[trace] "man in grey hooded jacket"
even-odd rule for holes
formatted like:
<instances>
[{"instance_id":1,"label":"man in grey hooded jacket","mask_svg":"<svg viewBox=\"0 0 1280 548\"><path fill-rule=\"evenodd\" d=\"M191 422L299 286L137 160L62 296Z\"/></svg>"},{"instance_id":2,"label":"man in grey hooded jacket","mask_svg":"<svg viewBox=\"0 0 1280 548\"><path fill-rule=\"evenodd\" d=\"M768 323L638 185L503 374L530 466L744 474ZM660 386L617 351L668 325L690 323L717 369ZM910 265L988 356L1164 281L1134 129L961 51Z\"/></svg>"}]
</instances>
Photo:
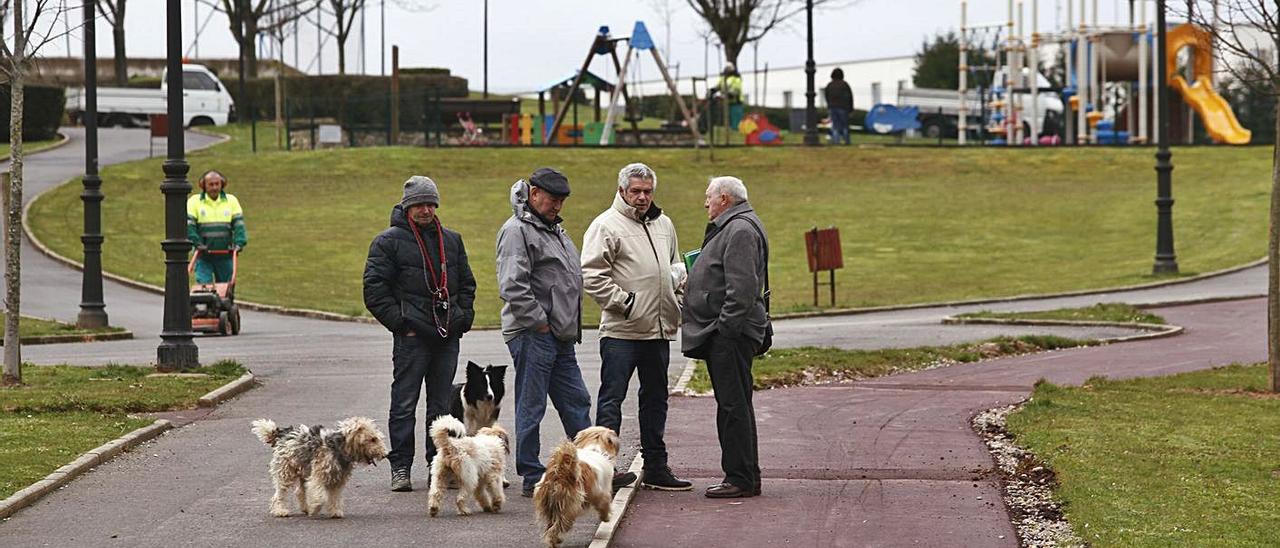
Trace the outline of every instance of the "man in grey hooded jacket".
<instances>
[{"instance_id":1,"label":"man in grey hooded jacket","mask_svg":"<svg viewBox=\"0 0 1280 548\"><path fill-rule=\"evenodd\" d=\"M545 414L548 396L556 408L567 436L571 439L581 430L590 427L590 397L577 362L574 345L581 341L581 298L583 284L578 250L560 225L559 213L570 191L567 177L552 168L540 168L533 173L528 182L518 181L511 189L512 217L506 221L497 236L497 276L500 296L504 303L501 313L503 335L513 359L515 371L516 472L523 478L522 495L528 497L546 469L540 461L540 424Z\"/></svg>"},{"instance_id":2,"label":"man in grey hooded jacket","mask_svg":"<svg viewBox=\"0 0 1280 548\"><path fill-rule=\"evenodd\" d=\"M713 498L751 497L761 494L756 428L752 398L753 382L751 370L753 357L764 341L768 320L763 290L767 282L768 239L763 224L747 200L747 190L742 181L734 177L718 177L711 180L707 188L705 205L710 219L701 250L689 273L682 316L682 351L686 356L705 360L717 403L717 430L722 453L721 465L726 477L723 482L708 489L705 496Z\"/></svg>"}]
</instances>

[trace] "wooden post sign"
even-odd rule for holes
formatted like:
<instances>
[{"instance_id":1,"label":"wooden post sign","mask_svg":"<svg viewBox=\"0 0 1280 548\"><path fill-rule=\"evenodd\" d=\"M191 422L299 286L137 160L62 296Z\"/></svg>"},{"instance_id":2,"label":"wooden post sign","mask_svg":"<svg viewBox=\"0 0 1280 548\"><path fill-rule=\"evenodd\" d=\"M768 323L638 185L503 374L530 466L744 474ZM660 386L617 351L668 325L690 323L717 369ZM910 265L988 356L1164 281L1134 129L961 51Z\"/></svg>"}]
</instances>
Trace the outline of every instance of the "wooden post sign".
<instances>
[{"instance_id":1,"label":"wooden post sign","mask_svg":"<svg viewBox=\"0 0 1280 548\"><path fill-rule=\"evenodd\" d=\"M805 233L805 239L809 270L814 274L814 306L818 306L819 290L818 276L820 271L830 271L829 283L831 294L831 306L835 306L836 299L834 270L843 268L843 261L838 229L834 227L823 229L814 228Z\"/></svg>"}]
</instances>

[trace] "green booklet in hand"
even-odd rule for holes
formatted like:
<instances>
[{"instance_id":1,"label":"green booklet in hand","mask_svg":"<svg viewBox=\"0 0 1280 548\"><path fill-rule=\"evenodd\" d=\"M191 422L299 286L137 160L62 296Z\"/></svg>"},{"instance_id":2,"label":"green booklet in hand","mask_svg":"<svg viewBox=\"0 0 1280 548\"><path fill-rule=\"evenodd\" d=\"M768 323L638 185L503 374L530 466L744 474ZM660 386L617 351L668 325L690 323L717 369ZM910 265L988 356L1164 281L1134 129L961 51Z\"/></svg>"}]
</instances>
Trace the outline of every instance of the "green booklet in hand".
<instances>
[{"instance_id":1,"label":"green booklet in hand","mask_svg":"<svg viewBox=\"0 0 1280 548\"><path fill-rule=\"evenodd\" d=\"M683 255L686 268L689 272L692 272L694 264L701 252L701 248L690 251Z\"/></svg>"}]
</instances>

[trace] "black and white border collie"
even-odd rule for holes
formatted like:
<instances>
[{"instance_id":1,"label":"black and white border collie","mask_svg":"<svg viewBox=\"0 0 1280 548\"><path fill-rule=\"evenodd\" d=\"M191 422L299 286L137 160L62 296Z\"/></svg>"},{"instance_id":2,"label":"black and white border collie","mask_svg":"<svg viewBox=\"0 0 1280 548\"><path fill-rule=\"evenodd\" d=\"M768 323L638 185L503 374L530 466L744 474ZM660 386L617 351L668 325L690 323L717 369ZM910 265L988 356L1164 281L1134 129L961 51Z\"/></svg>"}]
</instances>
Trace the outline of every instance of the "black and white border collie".
<instances>
[{"instance_id":1,"label":"black and white border collie","mask_svg":"<svg viewBox=\"0 0 1280 548\"><path fill-rule=\"evenodd\" d=\"M450 405L450 414L464 424L467 436L474 436L482 428L493 426L499 417L502 399L505 392L504 380L507 365L490 365L483 367L469 360L466 370L465 383L454 384Z\"/></svg>"}]
</instances>

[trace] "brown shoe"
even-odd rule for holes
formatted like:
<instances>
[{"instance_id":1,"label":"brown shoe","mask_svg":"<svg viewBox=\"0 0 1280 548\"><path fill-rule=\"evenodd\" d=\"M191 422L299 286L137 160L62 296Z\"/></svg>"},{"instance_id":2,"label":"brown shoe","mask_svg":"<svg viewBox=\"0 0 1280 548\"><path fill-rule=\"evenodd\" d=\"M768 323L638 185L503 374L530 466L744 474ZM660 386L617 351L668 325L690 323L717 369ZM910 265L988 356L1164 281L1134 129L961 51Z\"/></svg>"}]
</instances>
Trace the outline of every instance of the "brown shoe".
<instances>
[{"instance_id":1,"label":"brown shoe","mask_svg":"<svg viewBox=\"0 0 1280 548\"><path fill-rule=\"evenodd\" d=\"M743 489L730 483L723 483L708 488L705 493L706 498L747 498L755 496L754 490Z\"/></svg>"}]
</instances>

